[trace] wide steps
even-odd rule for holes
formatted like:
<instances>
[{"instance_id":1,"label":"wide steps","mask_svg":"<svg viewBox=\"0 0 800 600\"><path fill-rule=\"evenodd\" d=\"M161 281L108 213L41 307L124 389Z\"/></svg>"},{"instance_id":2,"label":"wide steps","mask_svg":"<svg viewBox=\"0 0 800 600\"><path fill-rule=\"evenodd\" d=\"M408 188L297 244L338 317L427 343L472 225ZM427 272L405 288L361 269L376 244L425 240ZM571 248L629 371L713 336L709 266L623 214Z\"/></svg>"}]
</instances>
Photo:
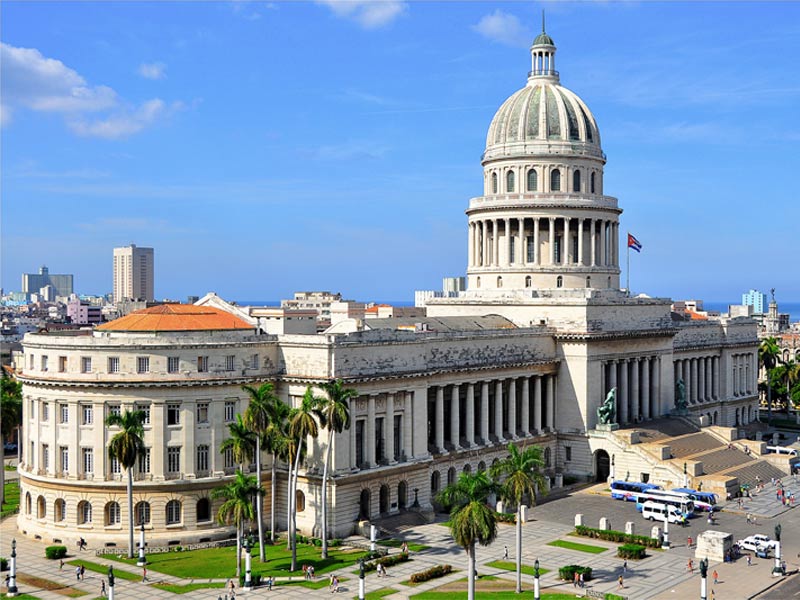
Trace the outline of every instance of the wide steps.
<instances>
[{"instance_id":1,"label":"wide steps","mask_svg":"<svg viewBox=\"0 0 800 600\"><path fill-rule=\"evenodd\" d=\"M685 458L712 450L724 449L725 445L720 441L707 433L700 432L671 439L668 442L673 458L678 459Z\"/></svg>"},{"instance_id":2,"label":"wide steps","mask_svg":"<svg viewBox=\"0 0 800 600\"><path fill-rule=\"evenodd\" d=\"M737 468L734 468L724 472L724 475L737 478L740 486L745 485L753 486L759 482L768 482L773 478L779 479L784 477L788 474L765 460L756 460L751 464Z\"/></svg>"},{"instance_id":3,"label":"wide steps","mask_svg":"<svg viewBox=\"0 0 800 600\"><path fill-rule=\"evenodd\" d=\"M738 449L726 447L718 450L714 450L698 456L692 456L692 460L697 460L702 462L705 475L714 474L735 467L744 465L748 463L754 462L754 459Z\"/></svg>"}]
</instances>

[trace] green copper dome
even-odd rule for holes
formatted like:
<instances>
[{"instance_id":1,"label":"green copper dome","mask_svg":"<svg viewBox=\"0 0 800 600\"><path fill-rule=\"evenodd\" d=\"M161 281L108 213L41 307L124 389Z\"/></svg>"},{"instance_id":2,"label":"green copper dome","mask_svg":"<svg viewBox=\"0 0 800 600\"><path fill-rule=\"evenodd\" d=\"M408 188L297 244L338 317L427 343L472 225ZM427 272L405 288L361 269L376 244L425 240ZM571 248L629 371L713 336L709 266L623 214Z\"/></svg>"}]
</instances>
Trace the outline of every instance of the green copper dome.
<instances>
[{"instance_id":1,"label":"green copper dome","mask_svg":"<svg viewBox=\"0 0 800 600\"><path fill-rule=\"evenodd\" d=\"M539 45L546 45L555 46L553 39L545 32L543 31L534 39L533 44L534 46Z\"/></svg>"}]
</instances>

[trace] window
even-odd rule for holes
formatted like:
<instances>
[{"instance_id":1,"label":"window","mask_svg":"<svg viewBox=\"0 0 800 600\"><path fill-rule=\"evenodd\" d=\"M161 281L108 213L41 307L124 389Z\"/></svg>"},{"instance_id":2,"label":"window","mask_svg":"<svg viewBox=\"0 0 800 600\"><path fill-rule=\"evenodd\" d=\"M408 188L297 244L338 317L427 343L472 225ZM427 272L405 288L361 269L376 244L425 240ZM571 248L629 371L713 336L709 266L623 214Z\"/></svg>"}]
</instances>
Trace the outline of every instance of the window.
<instances>
[{"instance_id":1,"label":"window","mask_svg":"<svg viewBox=\"0 0 800 600\"><path fill-rule=\"evenodd\" d=\"M168 447L167 450L167 473L179 473L181 465L180 464L180 455L181 447Z\"/></svg>"},{"instance_id":2,"label":"window","mask_svg":"<svg viewBox=\"0 0 800 600\"><path fill-rule=\"evenodd\" d=\"M136 525L139 526L150 523L150 506L148 502L138 502L135 507L135 513Z\"/></svg>"},{"instance_id":3,"label":"window","mask_svg":"<svg viewBox=\"0 0 800 600\"><path fill-rule=\"evenodd\" d=\"M591 278L592 277L588 276L586 278L586 286L587 288L591 288Z\"/></svg>"},{"instance_id":4,"label":"window","mask_svg":"<svg viewBox=\"0 0 800 600\"><path fill-rule=\"evenodd\" d=\"M592 194L596 193L595 182L595 174L593 171L590 176L590 191Z\"/></svg>"},{"instance_id":5,"label":"window","mask_svg":"<svg viewBox=\"0 0 800 600\"><path fill-rule=\"evenodd\" d=\"M228 371L233 371L235 366L235 356L233 355L227 355L225 358L225 370Z\"/></svg>"},{"instance_id":6,"label":"window","mask_svg":"<svg viewBox=\"0 0 800 600\"><path fill-rule=\"evenodd\" d=\"M37 499L37 518L42 519L46 518L46 503L44 497L40 495Z\"/></svg>"},{"instance_id":7,"label":"window","mask_svg":"<svg viewBox=\"0 0 800 600\"><path fill-rule=\"evenodd\" d=\"M535 169L529 169L527 175L527 189L529 192L533 192L537 191L538 185L538 175Z\"/></svg>"},{"instance_id":8,"label":"window","mask_svg":"<svg viewBox=\"0 0 800 600\"><path fill-rule=\"evenodd\" d=\"M197 471L208 471L209 467L209 445L200 445L197 447L196 468Z\"/></svg>"},{"instance_id":9,"label":"window","mask_svg":"<svg viewBox=\"0 0 800 600\"><path fill-rule=\"evenodd\" d=\"M144 414L143 425L150 425L150 404L135 404L135 410L140 411Z\"/></svg>"},{"instance_id":10,"label":"window","mask_svg":"<svg viewBox=\"0 0 800 600\"><path fill-rule=\"evenodd\" d=\"M234 461L232 448L228 447L223 452L224 468L234 468Z\"/></svg>"},{"instance_id":11,"label":"window","mask_svg":"<svg viewBox=\"0 0 800 600\"><path fill-rule=\"evenodd\" d=\"M31 514L31 496L29 492L27 492L26 495L26 514Z\"/></svg>"},{"instance_id":12,"label":"window","mask_svg":"<svg viewBox=\"0 0 800 600\"><path fill-rule=\"evenodd\" d=\"M92 508L90 503L86 501L81 501L78 505L78 524L90 524L92 521Z\"/></svg>"},{"instance_id":13,"label":"window","mask_svg":"<svg viewBox=\"0 0 800 600\"><path fill-rule=\"evenodd\" d=\"M479 275L476 279L476 287L479 288L481 287L481 279Z\"/></svg>"},{"instance_id":14,"label":"window","mask_svg":"<svg viewBox=\"0 0 800 600\"><path fill-rule=\"evenodd\" d=\"M110 526L119 525L121 521L121 512L119 503L115 501L107 503L105 510L105 521L106 526Z\"/></svg>"},{"instance_id":15,"label":"window","mask_svg":"<svg viewBox=\"0 0 800 600\"><path fill-rule=\"evenodd\" d=\"M179 501L175 500L170 500L166 506L166 521L167 525L178 524L181 522L181 505Z\"/></svg>"},{"instance_id":16,"label":"window","mask_svg":"<svg viewBox=\"0 0 800 600\"><path fill-rule=\"evenodd\" d=\"M525 281L525 287L528 288L532 286L532 277L530 276L526 276Z\"/></svg>"},{"instance_id":17,"label":"window","mask_svg":"<svg viewBox=\"0 0 800 600\"><path fill-rule=\"evenodd\" d=\"M196 507L197 515L197 521L202 522L211 521L211 507L210 502L208 498L201 498L197 503Z\"/></svg>"},{"instance_id":18,"label":"window","mask_svg":"<svg viewBox=\"0 0 800 600\"><path fill-rule=\"evenodd\" d=\"M550 187L551 191L560 191L561 185L560 170L556 169L551 172L550 177Z\"/></svg>"},{"instance_id":19,"label":"window","mask_svg":"<svg viewBox=\"0 0 800 600\"><path fill-rule=\"evenodd\" d=\"M42 405L42 421L49 421L49 403L47 402L43 402Z\"/></svg>"},{"instance_id":20,"label":"window","mask_svg":"<svg viewBox=\"0 0 800 600\"><path fill-rule=\"evenodd\" d=\"M492 193L497 195L498 191L498 180L497 173L492 173Z\"/></svg>"},{"instance_id":21,"label":"window","mask_svg":"<svg viewBox=\"0 0 800 600\"><path fill-rule=\"evenodd\" d=\"M224 407L224 414L225 422L231 422L235 419L236 403L235 401L226 401Z\"/></svg>"},{"instance_id":22,"label":"window","mask_svg":"<svg viewBox=\"0 0 800 600\"><path fill-rule=\"evenodd\" d=\"M196 409L196 419L197 423L208 423L209 413L209 403L205 402L201 403L198 403Z\"/></svg>"},{"instance_id":23,"label":"window","mask_svg":"<svg viewBox=\"0 0 800 600\"><path fill-rule=\"evenodd\" d=\"M81 357L81 373L90 373L92 369L92 361L91 357Z\"/></svg>"},{"instance_id":24,"label":"window","mask_svg":"<svg viewBox=\"0 0 800 600\"><path fill-rule=\"evenodd\" d=\"M141 474L149 474L151 471L151 448L145 448L143 452L139 455L138 460L138 472Z\"/></svg>"},{"instance_id":25,"label":"window","mask_svg":"<svg viewBox=\"0 0 800 600\"><path fill-rule=\"evenodd\" d=\"M149 372L149 357L137 357L137 373L141 374Z\"/></svg>"},{"instance_id":26,"label":"window","mask_svg":"<svg viewBox=\"0 0 800 600\"><path fill-rule=\"evenodd\" d=\"M544 456L545 468L550 468L551 466L551 451L549 447L544 449Z\"/></svg>"},{"instance_id":27,"label":"window","mask_svg":"<svg viewBox=\"0 0 800 600\"><path fill-rule=\"evenodd\" d=\"M508 171L506 175L506 192L515 192L515 175L514 171Z\"/></svg>"},{"instance_id":28,"label":"window","mask_svg":"<svg viewBox=\"0 0 800 600\"><path fill-rule=\"evenodd\" d=\"M259 367L259 355L254 353L251 357L250 362L250 368L253 369L258 369Z\"/></svg>"},{"instance_id":29,"label":"window","mask_svg":"<svg viewBox=\"0 0 800 600\"><path fill-rule=\"evenodd\" d=\"M121 473L121 466L119 460L115 455L110 458L110 471L112 475L117 475Z\"/></svg>"},{"instance_id":30,"label":"window","mask_svg":"<svg viewBox=\"0 0 800 600\"><path fill-rule=\"evenodd\" d=\"M112 415L120 416L121 414L121 405L117 404L112 404L108 406L108 412L109 416Z\"/></svg>"},{"instance_id":31,"label":"window","mask_svg":"<svg viewBox=\"0 0 800 600\"><path fill-rule=\"evenodd\" d=\"M581 192L581 175L580 171L576 170L573 173L573 192Z\"/></svg>"},{"instance_id":32,"label":"window","mask_svg":"<svg viewBox=\"0 0 800 600\"><path fill-rule=\"evenodd\" d=\"M198 356L197 361L197 368L198 372L208 372L208 356Z\"/></svg>"},{"instance_id":33,"label":"window","mask_svg":"<svg viewBox=\"0 0 800 600\"><path fill-rule=\"evenodd\" d=\"M59 404L59 423L65 424L69 422L69 412L67 404Z\"/></svg>"},{"instance_id":34,"label":"window","mask_svg":"<svg viewBox=\"0 0 800 600\"><path fill-rule=\"evenodd\" d=\"M59 372L66 372L67 368L67 357L65 356L59 356L58 361L58 368Z\"/></svg>"},{"instance_id":35,"label":"window","mask_svg":"<svg viewBox=\"0 0 800 600\"><path fill-rule=\"evenodd\" d=\"M89 474L93 473L93 448L82 448L83 467L83 471L85 474Z\"/></svg>"},{"instance_id":36,"label":"window","mask_svg":"<svg viewBox=\"0 0 800 600\"><path fill-rule=\"evenodd\" d=\"M49 444L42 444L42 465L44 470L47 471L49 470Z\"/></svg>"},{"instance_id":37,"label":"window","mask_svg":"<svg viewBox=\"0 0 800 600\"><path fill-rule=\"evenodd\" d=\"M29 354L29 369L32 370L34 369L35 361L35 357L32 353L30 356Z\"/></svg>"},{"instance_id":38,"label":"window","mask_svg":"<svg viewBox=\"0 0 800 600\"><path fill-rule=\"evenodd\" d=\"M167 425L176 425L180 424L180 404L167 404Z\"/></svg>"},{"instance_id":39,"label":"window","mask_svg":"<svg viewBox=\"0 0 800 600\"><path fill-rule=\"evenodd\" d=\"M503 281L501 276L498 276L497 279L497 288L502 288L503 286Z\"/></svg>"},{"instance_id":40,"label":"window","mask_svg":"<svg viewBox=\"0 0 800 600\"><path fill-rule=\"evenodd\" d=\"M66 504L64 499L60 498L55 501L54 512L54 518L55 522L64 522L66 515Z\"/></svg>"},{"instance_id":41,"label":"window","mask_svg":"<svg viewBox=\"0 0 800 600\"><path fill-rule=\"evenodd\" d=\"M172 357L168 357L167 368L168 373L177 373L179 370L179 357L170 356Z\"/></svg>"},{"instance_id":42,"label":"window","mask_svg":"<svg viewBox=\"0 0 800 600\"><path fill-rule=\"evenodd\" d=\"M90 405L81 405L82 419L82 425L89 425L93 424L93 407Z\"/></svg>"},{"instance_id":43,"label":"window","mask_svg":"<svg viewBox=\"0 0 800 600\"><path fill-rule=\"evenodd\" d=\"M565 446L565 460L567 461L571 461L572 459L572 448L569 446Z\"/></svg>"},{"instance_id":44,"label":"window","mask_svg":"<svg viewBox=\"0 0 800 600\"><path fill-rule=\"evenodd\" d=\"M120 369L120 361L119 357L108 357L108 373L119 373Z\"/></svg>"},{"instance_id":45,"label":"window","mask_svg":"<svg viewBox=\"0 0 800 600\"><path fill-rule=\"evenodd\" d=\"M44 354L41 358L41 370L46 372L48 369L48 356Z\"/></svg>"},{"instance_id":46,"label":"window","mask_svg":"<svg viewBox=\"0 0 800 600\"><path fill-rule=\"evenodd\" d=\"M558 276L556 282L556 287L559 288L563 287L563 278L562 276Z\"/></svg>"},{"instance_id":47,"label":"window","mask_svg":"<svg viewBox=\"0 0 800 600\"><path fill-rule=\"evenodd\" d=\"M301 490L297 490L296 493L296 505L295 503L296 512L305 512L305 495Z\"/></svg>"}]
</instances>

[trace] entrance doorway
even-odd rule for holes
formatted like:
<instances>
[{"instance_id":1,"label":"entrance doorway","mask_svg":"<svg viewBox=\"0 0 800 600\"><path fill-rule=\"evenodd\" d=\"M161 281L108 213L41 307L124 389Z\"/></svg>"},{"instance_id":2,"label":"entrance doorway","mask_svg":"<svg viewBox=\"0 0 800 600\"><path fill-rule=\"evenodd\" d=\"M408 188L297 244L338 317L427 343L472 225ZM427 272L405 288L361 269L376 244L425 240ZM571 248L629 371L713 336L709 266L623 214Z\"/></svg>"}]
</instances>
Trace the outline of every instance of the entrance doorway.
<instances>
[{"instance_id":1,"label":"entrance doorway","mask_svg":"<svg viewBox=\"0 0 800 600\"><path fill-rule=\"evenodd\" d=\"M595 466L596 482L606 482L610 474L610 458L608 454L605 450L597 450L595 453Z\"/></svg>"}]
</instances>

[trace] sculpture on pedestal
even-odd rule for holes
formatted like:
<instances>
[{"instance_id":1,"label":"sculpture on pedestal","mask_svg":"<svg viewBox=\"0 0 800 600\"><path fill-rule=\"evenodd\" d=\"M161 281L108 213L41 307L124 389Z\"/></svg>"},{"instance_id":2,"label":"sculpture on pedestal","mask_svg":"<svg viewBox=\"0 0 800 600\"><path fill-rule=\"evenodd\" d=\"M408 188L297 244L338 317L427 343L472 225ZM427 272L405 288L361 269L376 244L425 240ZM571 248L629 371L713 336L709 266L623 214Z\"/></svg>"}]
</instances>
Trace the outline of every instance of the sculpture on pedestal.
<instances>
[{"instance_id":1,"label":"sculpture on pedestal","mask_svg":"<svg viewBox=\"0 0 800 600\"><path fill-rule=\"evenodd\" d=\"M598 408L597 411L598 424L605 425L611 424L616 422L616 388L612 388L603 402Z\"/></svg>"},{"instance_id":2,"label":"sculpture on pedestal","mask_svg":"<svg viewBox=\"0 0 800 600\"><path fill-rule=\"evenodd\" d=\"M688 405L686 399L686 388L683 379L679 378L676 383L675 398L675 408L679 411L686 410Z\"/></svg>"}]
</instances>

